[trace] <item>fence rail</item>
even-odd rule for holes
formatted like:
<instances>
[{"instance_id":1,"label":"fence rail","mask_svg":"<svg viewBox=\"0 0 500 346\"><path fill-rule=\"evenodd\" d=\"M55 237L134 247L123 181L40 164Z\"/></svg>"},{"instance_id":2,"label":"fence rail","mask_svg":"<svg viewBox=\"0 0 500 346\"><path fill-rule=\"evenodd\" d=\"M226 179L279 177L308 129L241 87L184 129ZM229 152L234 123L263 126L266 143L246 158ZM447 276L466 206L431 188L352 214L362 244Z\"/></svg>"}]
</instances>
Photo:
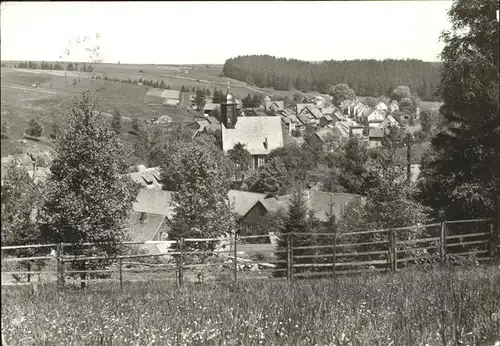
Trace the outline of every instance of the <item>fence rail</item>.
<instances>
[{"instance_id":1,"label":"fence rail","mask_svg":"<svg viewBox=\"0 0 500 346\"><path fill-rule=\"evenodd\" d=\"M371 272L395 272L410 263L416 263L420 261L433 261L445 265L450 255L463 256L475 256L477 261L485 262L498 258L499 252L498 236L494 236L492 225L483 219L448 221L422 225L336 234L322 232L279 234L286 247L279 248L270 244L247 244L252 240L269 237L269 235L259 235L210 238L181 238L175 241L121 242L122 246L135 245L162 245L175 246L173 251L159 253L101 256L67 255L67 249L101 245L105 243L88 243L72 244L68 243L9 246L2 246L2 263L27 262L27 271L3 271L4 275L27 275L29 284L32 275L57 275L58 286L62 289L69 275L79 274L81 283L87 280L98 281L119 282L122 289L124 281L131 282L135 280L125 280L124 273L175 273L175 278L161 278L162 282L175 280L178 286L183 284L185 271L203 268L222 267L232 271L234 280L238 280L238 272L243 265L258 269L261 273L272 273L274 279L286 279L290 281L294 278L323 277ZM5 257L3 253L8 251L46 248L56 249L55 256ZM195 251L185 247L194 243L224 241L230 250ZM220 260L213 263L193 263L185 260L191 255L220 255ZM53 261L56 267L54 271L36 271L31 268L32 262ZM256 259L252 260L237 256L241 253L272 253L276 258ZM174 263L157 264L137 262L127 262L123 260L155 259L168 258ZM94 261L108 261L113 264L104 269L89 269L85 266ZM462 229L455 232L452 227L473 224L480 225L481 231L472 226L472 232L466 232ZM401 231L426 231L422 238L406 237ZM96 279L95 274L118 274L118 278ZM65 270L66 263L81 263L73 270ZM268 276L259 276L247 277L243 276L239 279L262 278L272 278ZM312 236L317 243L310 245ZM11 284L2 282L2 286Z\"/></svg>"}]
</instances>

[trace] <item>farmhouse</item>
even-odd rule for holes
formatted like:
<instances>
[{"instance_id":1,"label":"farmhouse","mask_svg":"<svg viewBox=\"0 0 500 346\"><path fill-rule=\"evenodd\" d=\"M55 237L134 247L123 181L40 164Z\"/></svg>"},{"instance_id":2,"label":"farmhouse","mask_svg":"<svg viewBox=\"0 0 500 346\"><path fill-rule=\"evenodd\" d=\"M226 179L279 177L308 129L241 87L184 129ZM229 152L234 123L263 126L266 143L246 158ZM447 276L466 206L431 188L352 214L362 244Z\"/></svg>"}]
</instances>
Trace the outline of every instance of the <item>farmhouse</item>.
<instances>
[{"instance_id":1,"label":"farmhouse","mask_svg":"<svg viewBox=\"0 0 500 346\"><path fill-rule=\"evenodd\" d=\"M345 193L333 193L318 191L309 191L308 202L314 214L320 221L325 222L327 219L327 213L332 205L333 212L337 220L341 219L344 211L348 204L353 203L359 204L363 203L362 197L358 195ZM240 222L240 229L243 234L259 234L259 224L265 216L275 214L279 211L287 211L290 205L292 195L284 195L284 196L264 198L258 201L245 215Z\"/></svg>"},{"instance_id":2,"label":"farmhouse","mask_svg":"<svg viewBox=\"0 0 500 346\"><path fill-rule=\"evenodd\" d=\"M317 145L321 146L324 150L329 151L333 151L338 148L337 137L334 130L329 128L322 128L312 134L307 140L309 144L313 145Z\"/></svg>"}]
</instances>

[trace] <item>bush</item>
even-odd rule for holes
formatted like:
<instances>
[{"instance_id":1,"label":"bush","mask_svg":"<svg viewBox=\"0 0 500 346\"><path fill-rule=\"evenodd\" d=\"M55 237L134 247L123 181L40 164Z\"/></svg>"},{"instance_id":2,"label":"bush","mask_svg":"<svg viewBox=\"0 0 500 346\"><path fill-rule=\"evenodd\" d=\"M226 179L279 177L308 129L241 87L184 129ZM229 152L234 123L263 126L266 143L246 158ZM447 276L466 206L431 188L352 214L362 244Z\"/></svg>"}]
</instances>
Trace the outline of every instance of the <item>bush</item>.
<instances>
[{"instance_id":1,"label":"bush","mask_svg":"<svg viewBox=\"0 0 500 346\"><path fill-rule=\"evenodd\" d=\"M26 130L26 134L33 137L39 137L41 136L43 132L43 128L41 124L38 120L37 118L33 118L28 122Z\"/></svg>"}]
</instances>

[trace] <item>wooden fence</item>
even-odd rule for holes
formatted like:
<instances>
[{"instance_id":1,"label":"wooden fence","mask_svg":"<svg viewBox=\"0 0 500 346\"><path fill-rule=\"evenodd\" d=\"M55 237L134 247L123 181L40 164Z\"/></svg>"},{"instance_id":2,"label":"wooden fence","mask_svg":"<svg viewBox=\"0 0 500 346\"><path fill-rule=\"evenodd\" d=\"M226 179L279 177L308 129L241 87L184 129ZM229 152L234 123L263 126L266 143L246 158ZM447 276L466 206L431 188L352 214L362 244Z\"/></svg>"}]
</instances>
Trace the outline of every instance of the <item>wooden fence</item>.
<instances>
[{"instance_id":1,"label":"wooden fence","mask_svg":"<svg viewBox=\"0 0 500 346\"><path fill-rule=\"evenodd\" d=\"M145 245L166 245L174 248L164 253L106 256L81 256L69 255L64 250L74 246L87 247L98 245L93 243L73 244L68 243L12 246L2 246L2 266L8 262L23 262L29 270L4 272L3 275L27 275L27 284L30 284L32 275L55 275L59 287L64 288L67 278L72 275L79 275L82 283L99 274L118 275L104 280L119 282L122 289L127 273L159 272L163 280L167 280L166 273L175 273L175 278L169 279L182 286L185 276L185 272L203 268L218 267L230 272L234 281L259 278L276 279L314 278L358 273L395 272L405 267L426 263L438 263L442 266L459 258L470 257L477 263L491 261L499 256L498 235L494 235L492 222L483 219L469 220L449 221L424 225L347 233L292 233L280 235L280 246L269 244L251 244L258 238L268 238L268 235L260 235L225 238L181 238L175 241L123 242L122 246ZM73 262L82 262L85 269L85 264L104 260L112 264L105 269L95 270L65 270L65 264ZM36 249L35 251L55 249L55 256L9 257L5 252L23 249ZM229 249L206 251L193 251L189 243L226 242ZM214 263L194 263L185 259L191 255L204 255L208 256L218 254L219 261ZM31 270L31 265L39 261L55 263L55 271L41 271ZM170 259L170 263L149 264L139 261L150 258L160 259L165 257ZM242 266L257 268L260 275L243 275ZM249 259L238 256L242 253L259 253L259 258ZM135 265L149 266L147 268L128 268Z\"/></svg>"}]
</instances>

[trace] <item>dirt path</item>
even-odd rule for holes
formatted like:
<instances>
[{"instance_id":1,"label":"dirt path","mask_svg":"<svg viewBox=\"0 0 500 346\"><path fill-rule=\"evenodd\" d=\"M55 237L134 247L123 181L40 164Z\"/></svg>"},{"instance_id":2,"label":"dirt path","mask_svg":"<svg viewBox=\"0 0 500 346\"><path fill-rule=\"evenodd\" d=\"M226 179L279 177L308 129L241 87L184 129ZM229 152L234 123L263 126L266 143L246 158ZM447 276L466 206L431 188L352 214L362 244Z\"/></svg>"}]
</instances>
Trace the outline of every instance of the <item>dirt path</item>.
<instances>
[{"instance_id":1,"label":"dirt path","mask_svg":"<svg viewBox=\"0 0 500 346\"><path fill-rule=\"evenodd\" d=\"M189 77L182 77L179 75L164 75L166 74L162 75L165 77L174 78L192 81L209 84L215 84L224 86L228 86L226 82L211 81L201 79L197 79ZM233 84L233 86L238 87L245 88L252 91L264 94L269 96L273 95L269 93L252 87L247 85L248 84Z\"/></svg>"}]
</instances>

